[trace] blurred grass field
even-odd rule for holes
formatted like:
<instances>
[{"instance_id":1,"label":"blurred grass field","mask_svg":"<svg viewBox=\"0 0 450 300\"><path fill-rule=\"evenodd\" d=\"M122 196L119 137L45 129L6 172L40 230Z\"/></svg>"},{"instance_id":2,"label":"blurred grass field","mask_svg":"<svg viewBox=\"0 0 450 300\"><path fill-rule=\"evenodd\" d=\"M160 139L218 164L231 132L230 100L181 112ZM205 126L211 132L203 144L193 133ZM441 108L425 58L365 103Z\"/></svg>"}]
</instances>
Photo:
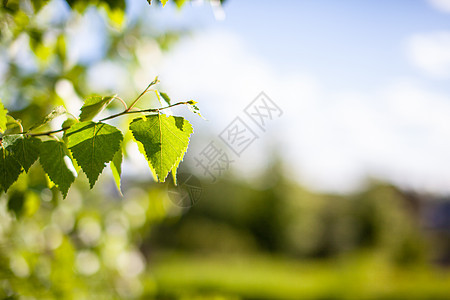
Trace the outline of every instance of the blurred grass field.
<instances>
[{"instance_id":1,"label":"blurred grass field","mask_svg":"<svg viewBox=\"0 0 450 300\"><path fill-rule=\"evenodd\" d=\"M407 268L394 267L380 254L372 253L361 253L328 260L312 261L301 261L266 255L246 256L208 255L166 254L155 259L156 263L151 270L152 278L158 287L157 298L164 299L443 299L450 299L450 271L441 270L424 265Z\"/></svg>"}]
</instances>

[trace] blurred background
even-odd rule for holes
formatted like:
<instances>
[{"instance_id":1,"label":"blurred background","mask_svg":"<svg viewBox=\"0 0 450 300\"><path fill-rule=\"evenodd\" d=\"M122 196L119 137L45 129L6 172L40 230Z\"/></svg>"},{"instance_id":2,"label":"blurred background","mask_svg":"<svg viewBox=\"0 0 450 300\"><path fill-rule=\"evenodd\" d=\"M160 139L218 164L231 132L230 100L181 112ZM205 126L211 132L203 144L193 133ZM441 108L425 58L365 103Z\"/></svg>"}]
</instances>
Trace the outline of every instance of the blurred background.
<instances>
[{"instance_id":1,"label":"blurred background","mask_svg":"<svg viewBox=\"0 0 450 300\"><path fill-rule=\"evenodd\" d=\"M4 0L0 12L0 98L10 113L27 129L60 104L76 116L87 95L118 95L129 103L158 75L161 82L157 88L170 96L173 102L195 99L205 120L191 113L184 107L172 109L171 113L187 118L194 126L194 134L179 172L195 180L193 186L181 183L194 205L182 205L173 199L170 183L156 184L137 146L126 145L122 184L123 197L117 191L110 169L100 176L99 183L90 191L86 176L80 172L66 199L49 182L38 162L0 197L0 297L6 299L449 299L450 291L450 85L450 0L349 1L225 1L171 0L163 7L159 1L129 0L68 1ZM155 96L146 95L139 104L140 109L160 106ZM121 111L121 104L113 102L98 118ZM114 119L109 123L126 129L131 118ZM64 119L56 118L47 129L59 129Z\"/></svg>"}]
</instances>

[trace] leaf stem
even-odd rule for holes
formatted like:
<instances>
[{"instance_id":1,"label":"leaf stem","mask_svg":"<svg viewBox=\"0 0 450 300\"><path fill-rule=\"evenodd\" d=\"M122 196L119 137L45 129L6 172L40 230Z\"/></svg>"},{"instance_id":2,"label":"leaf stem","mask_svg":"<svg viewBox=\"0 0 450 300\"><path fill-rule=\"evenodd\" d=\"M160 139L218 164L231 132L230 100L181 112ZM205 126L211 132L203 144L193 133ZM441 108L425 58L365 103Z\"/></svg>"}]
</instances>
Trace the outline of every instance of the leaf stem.
<instances>
[{"instance_id":1,"label":"leaf stem","mask_svg":"<svg viewBox=\"0 0 450 300\"><path fill-rule=\"evenodd\" d=\"M24 131L24 129L20 121L19 120L15 120L15 122L20 128L22 134Z\"/></svg>"},{"instance_id":2,"label":"leaf stem","mask_svg":"<svg viewBox=\"0 0 450 300\"><path fill-rule=\"evenodd\" d=\"M147 87L131 104L125 111L127 112L131 111L131 110L144 94L147 93L151 86L152 86L158 83L159 81L157 76Z\"/></svg>"},{"instance_id":3,"label":"leaf stem","mask_svg":"<svg viewBox=\"0 0 450 300\"><path fill-rule=\"evenodd\" d=\"M78 120L76 116L75 116L71 113L70 112L66 112L66 114L67 114L73 118L74 120Z\"/></svg>"},{"instance_id":4,"label":"leaf stem","mask_svg":"<svg viewBox=\"0 0 450 300\"><path fill-rule=\"evenodd\" d=\"M20 130L19 134L23 134L24 132L24 130L23 125L22 125L20 120L13 119L15 120L12 122L8 122L8 124L15 124L18 128L19 126Z\"/></svg>"},{"instance_id":5,"label":"leaf stem","mask_svg":"<svg viewBox=\"0 0 450 300\"><path fill-rule=\"evenodd\" d=\"M158 91L156 90L154 90L154 91L161 106L163 105Z\"/></svg>"},{"instance_id":6,"label":"leaf stem","mask_svg":"<svg viewBox=\"0 0 450 300\"><path fill-rule=\"evenodd\" d=\"M120 101L124 107L125 111L126 110L128 109L127 105L124 100L117 96L114 96L113 99L116 99Z\"/></svg>"}]
</instances>

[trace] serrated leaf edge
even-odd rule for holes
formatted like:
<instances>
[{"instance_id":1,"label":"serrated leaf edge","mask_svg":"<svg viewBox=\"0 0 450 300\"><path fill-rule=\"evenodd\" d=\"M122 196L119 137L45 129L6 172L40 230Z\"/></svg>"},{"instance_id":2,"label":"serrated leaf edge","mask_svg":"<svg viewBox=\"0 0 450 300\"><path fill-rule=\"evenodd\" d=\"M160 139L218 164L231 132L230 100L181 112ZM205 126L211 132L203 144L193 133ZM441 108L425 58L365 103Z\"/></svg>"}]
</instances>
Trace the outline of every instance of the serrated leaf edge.
<instances>
[{"instance_id":1,"label":"serrated leaf edge","mask_svg":"<svg viewBox=\"0 0 450 300\"><path fill-rule=\"evenodd\" d=\"M81 166L78 160L75 156L70 147L69 149L72 157L76 162L78 166L82 169L88 179L90 185L90 189L92 189L96 183L99 177L103 171L106 166L106 164L111 162L114 157L115 153L113 155L109 161L103 163L103 167L101 171L97 175L95 179L91 182L91 178L89 178L85 170L82 165ZM119 148L121 143L123 139L123 133L116 127L105 123L99 122L98 123L90 121L83 121L86 122L91 122L95 124L96 127L98 124L102 124L111 126L118 130L120 133L122 137L122 139L119 143ZM96 134L93 136L95 137L97 135ZM96 129L95 127L94 132L95 132L95 128Z\"/></svg>"},{"instance_id":2,"label":"serrated leaf edge","mask_svg":"<svg viewBox=\"0 0 450 300\"><path fill-rule=\"evenodd\" d=\"M171 166L169 169L169 171L163 179L161 180L157 174L152 163L151 162L145 150L145 148L143 148L141 152L145 157L151 169L152 173L158 182L165 182L165 180L169 174L170 171L172 171L175 165L179 165L183 159L185 154L186 153L189 146L190 141L190 137L194 132L192 125L187 119L184 118L182 119L189 123L192 129L192 131L189 135L188 137L188 141L187 145L183 150L182 154L178 156L176 160ZM139 146L139 144L143 145L142 142L138 141L135 136L133 131L130 129L131 132L134 140ZM133 119L130 123L130 125L134 122L140 119L144 119L143 120L147 119L147 116L137 118ZM161 119L161 115L168 117L170 117L164 114L158 114L159 118L159 123ZM161 158L162 156L162 149L161 151ZM162 159L159 160L162 161ZM157 123L156 121L155 124ZM160 127L161 129L161 124Z\"/></svg>"},{"instance_id":3,"label":"serrated leaf edge","mask_svg":"<svg viewBox=\"0 0 450 300\"><path fill-rule=\"evenodd\" d=\"M121 177L123 160L122 141L121 141L119 149L118 149L114 155L112 160L109 162L110 166L113 176L117 189L120 195L123 196L123 194L121 188L122 183L121 182ZM120 167L120 174L115 162L114 164L114 160L115 156L120 152L121 156Z\"/></svg>"},{"instance_id":4,"label":"serrated leaf edge","mask_svg":"<svg viewBox=\"0 0 450 300\"><path fill-rule=\"evenodd\" d=\"M17 181L19 177L23 172L23 168L19 162L13 157L11 152L7 149L9 147L3 147L5 146L1 144L0 146L3 150L3 154L1 159L5 160L6 162L6 152L8 152L11 156L12 159L18 164L20 168L20 172L19 173L9 186L5 188L1 183L0 185L0 191L4 191L6 193L9 188Z\"/></svg>"},{"instance_id":5,"label":"serrated leaf edge","mask_svg":"<svg viewBox=\"0 0 450 300\"><path fill-rule=\"evenodd\" d=\"M64 199L66 198L71 185L72 185L76 178L72 173L73 179L66 190L68 191L64 191L60 188L60 184L57 183L51 179L49 174L44 165L41 161L41 158L39 158L39 162L43 169L49 181L54 184L62 194ZM62 158L65 165L64 157L67 156L70 158L67 154L65 150L67 149L67 147L64 142L58 141L58 143L62 144L62 148L61 146L60 151L62 151ZM66 166L69 171L71 170Z\"/></svg>"}]
</instances>

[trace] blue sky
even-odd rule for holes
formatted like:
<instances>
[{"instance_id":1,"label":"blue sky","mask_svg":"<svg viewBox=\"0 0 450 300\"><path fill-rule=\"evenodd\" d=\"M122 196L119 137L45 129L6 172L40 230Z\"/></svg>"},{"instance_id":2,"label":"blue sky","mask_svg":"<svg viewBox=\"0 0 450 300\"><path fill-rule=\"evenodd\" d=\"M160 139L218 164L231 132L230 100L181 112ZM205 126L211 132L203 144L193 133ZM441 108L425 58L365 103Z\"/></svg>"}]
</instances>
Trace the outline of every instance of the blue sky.
<instances>
[{"instance_id":1,"label":"blue sky","mask_svg":"<svg viewBox=\"0 0 450 300\"><path fill-rule=\"evenodd\" d=\"M224 6L226 17L223 21L216 20L208 5L187 7L180 12L167 10L159 17L172 26L188 26L196 28L194 35L183 40L175 50L163 59L161 74L167 77L177 96L196 95L205 113L213 121L207 127L219 133L260 90L265 90L287 113L259 142L236 167L240 169L238 173L250 175L265 166L266 149L275 143L286 160L292 177L314 189L329 191L345 192L359 187L368 176L390 181L407 188L443 193L450 191L449 153L450 149L450 133L446 116L450 113L450 89L447 82L450 77L450 58L446 54L450 49L450 27L449 0L400 1L231 1ZM224 103L233 104L217 113L217 107ZM202 132L202 124L196 124Z\"/></svg>"},{"instance_id":2,"label":"blue sky","mask_svg":"<svg viewBox=\"0 0 450 300\"><path fill-rule=\"evenodd\" d=\"M192 161L201 148L220 133L262 90L286 112L281 118L273 122L266 132L259 132L261 138L236 160L233 169L244 178L250 178L269 165L267 158L275 148L284 158L288 175L310 188L322 191L346 192L359 188L367 178L379 178L409 189L446 194L450 193L450 84L450 0L344 1L318 0L288 1L248 1L228 0L224 6L225 20L217 20L210 5L205 1L188 4L180 11L170 4L163 8L149 7L146 1L131 0L129 10L130 16L141 15L154 28L190 28L193 33L186 36L168 53L163 53L152 43L142 42L136 50L142 67L131 77L121 77L121 67L102 62L93 65L93 78L101 78L106 88L115 88L120 95L129 85L144 86L158 74L162 82L161 87L175 99L195 98L209 122L198 119L181 110L174 112L185 114L194 124L196 134L185 161ZM97 31L92 29L102 23L96 15L86 15L71 34L79 47L70 47L80 57L95 53Z\"/></svg>"},{"instance_id":3,"label":"blue sky","mask_svg":"<svg viewBox=\"0 0 450 300\"><path fill-rule=\"evenodd\" d=\"M225 9L227 13L227 20L215 26L229 29L243 37L251 50L264 57L283 71L302 69L311 70L318 74L329 88L352 88L356 86L369 90L386 83L390 78L412 74L421 76L420 72L416 72L409 64L403 55L404 39L410 34L450 28L450 19L447 14L439 13L424 1L413 1L409 0L397 1L283 1L259 1L257 5L248 1L230 1Z\"/></svg>"},{"instance_id":4,"label":"blue sky","mask_svg":"<svg viewBox=\"0 0 450 300\"><path fill-rule=\"evenodd\" d=\"M373 1L307 1L230 1L225 4L226 19L222 21L215 20L208 7L187 7L180 13L166 12L175 24L180 24L202 28L218 29L231 31L244 39L250 51L262 57L275 67L284 72L289 72L301 69L311 70L318 74L330 88L360 87L369 90L386 83L393 77L411 75L421 77L423 74L411 66L404 55L405 39L410 35L416 33L450 29L449 15L436 9L425 0ZM445 81L429 82L441 88L446 87Z\"/></svg>"}]
</instances>

